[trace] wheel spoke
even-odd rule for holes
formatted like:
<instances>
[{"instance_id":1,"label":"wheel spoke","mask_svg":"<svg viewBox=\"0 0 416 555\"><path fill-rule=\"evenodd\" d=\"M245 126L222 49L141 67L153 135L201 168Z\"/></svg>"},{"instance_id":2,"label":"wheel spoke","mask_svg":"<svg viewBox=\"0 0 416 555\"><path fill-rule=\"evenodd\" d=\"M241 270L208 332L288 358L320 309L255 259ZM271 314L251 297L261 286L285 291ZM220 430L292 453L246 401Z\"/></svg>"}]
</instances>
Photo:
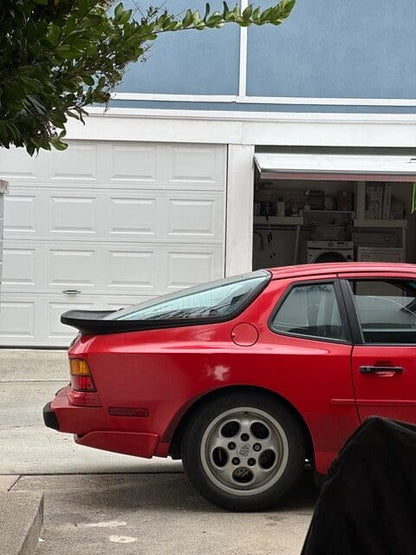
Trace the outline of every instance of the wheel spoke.
<instances>
[{"instance_id":1,"label":"wheel spoke","mask_svg":"<svg viewBox=\"0 0 416 555\"><path fill-rule=\"evenodd\" d=\"M229 451L228 445L229 445L231 441L227 438L223 438L221 435L217 434L212 438L212 440L209 445L211 453L214 449L218 448L222 448L226 450L227 451Z\"/></svg>"},{"instance_id":2,"label":"wheel spoke","mask_svg":"<svg viewBox=\"0 0 416 555\"><path fill-rule=\"evenodd\" d=\"M233 486L235 485L235 481L233 477L233 473L235 470L235 466L230 462L223 467L218 469L218 476L221 477L222 481L226 484Z\"/></svg>"},{"instance_id":3,"label":"wheel spoke","mask_svg":"<svg viewBox=\"0 0 416 555\"><path fill-rule=\"evenodd\" d=\"M269 479L272 474L274 470L273 468L266 470L262 468L257 464L255 468L252 469L253 473L253 479L250 484L251 487L254 488L257 486L262 484Z\"/></svg>"},{"instance_id":4,"label":"wheel spoke","mask_svg":"<svg viewBox=\"0 0 416 555\"><path fill-rule=\"evenodd\" d=\"M260 442L258 443L260 443L262 447L262 451L268 450L270 449L275 451L280 452L281 448L281 443L280 438L275 435L277 434L271 434L269 438Z\"/></svg>"},{"instance_id":5,"label":"wheel spoke","mask_svg":"<svg viewBox=\"0 0 416 555\"><path fill-rule=\"evenodd\" d=\"M250 438L252 437L251 430L251 425L253 421L252 417L245 413L239 420L241 428L240 435L247 434Z\"/></svg>"}]
</instances>

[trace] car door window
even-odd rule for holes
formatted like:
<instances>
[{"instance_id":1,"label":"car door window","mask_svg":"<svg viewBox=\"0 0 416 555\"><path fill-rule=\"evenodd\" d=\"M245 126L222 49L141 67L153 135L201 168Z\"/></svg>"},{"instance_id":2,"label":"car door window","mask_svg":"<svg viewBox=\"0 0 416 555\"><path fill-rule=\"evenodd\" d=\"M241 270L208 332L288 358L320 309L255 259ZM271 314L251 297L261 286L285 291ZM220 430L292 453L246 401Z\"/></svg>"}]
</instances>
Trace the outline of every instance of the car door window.
<instances>
[{"instance_id":1,"label":"car door window","mask_svg":"<svg viewBox=\"0 0 416 555\"><path fill-rule=\"evenodd\" d=\"M276 312L271 321L271 329L276 332L294 334L316 338L341 340L347 338L342 324L333 283L314 283L316 284L299 285L292 288Z\"/></svg>"},{"instance_id":2,"label":"car door window","mask_svg":"<svg viewBox=\"0 0 416 555\"><path fill-rule=\"evenodd\" d=\"M363 339L365 343L382 343L386 344L397 343L407 344L416 342L416 282L403 280L351 280L350 284L354 297Z\"/></svg>"}]
</instances>

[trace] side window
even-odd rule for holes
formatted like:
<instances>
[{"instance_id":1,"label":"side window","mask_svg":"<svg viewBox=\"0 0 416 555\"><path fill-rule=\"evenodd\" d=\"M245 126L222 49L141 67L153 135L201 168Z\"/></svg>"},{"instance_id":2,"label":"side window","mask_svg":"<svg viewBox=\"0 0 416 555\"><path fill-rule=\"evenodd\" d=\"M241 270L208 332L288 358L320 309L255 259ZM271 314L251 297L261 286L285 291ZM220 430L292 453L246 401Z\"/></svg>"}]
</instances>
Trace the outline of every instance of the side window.
<instances>
[{"instance_id":1,"label":"side window","mask_svg":"<svg viewBox=\"0 0 416 555\"><path fill-rule=\"evenodd\" d=\"M354 295L364 343L416 343L416 282L409 281L365 280L354 280L349 282Z\"/></svg>"},{"instance_id":2,"label":"side window","mask_svg":"<svg viewBox=\"0 0 416 555\"><path fill-rule=\"evenodd\" d=\"M190 288L154 299L147 302L112 313L106 318L114 320L156 320L160 321L177 319L181 320L188 319L209 321L210 320L231 318L247 307L269 282L271 278L271 274L266 269L251 273L219 280Z\"/></svg>"},{"instance_id":3,"label":"side window","mask_svg":"<svg viewBox=\"0 0 416 555\"><path fill-rule=\"evenodd\" d=\"M277 332L309 336L316 338L341 340L347 338L343 328L334 289L333 283L317 283L315 284L299 285L292 288L273 318L270 329Z\"/></svg>"}]
</instances>

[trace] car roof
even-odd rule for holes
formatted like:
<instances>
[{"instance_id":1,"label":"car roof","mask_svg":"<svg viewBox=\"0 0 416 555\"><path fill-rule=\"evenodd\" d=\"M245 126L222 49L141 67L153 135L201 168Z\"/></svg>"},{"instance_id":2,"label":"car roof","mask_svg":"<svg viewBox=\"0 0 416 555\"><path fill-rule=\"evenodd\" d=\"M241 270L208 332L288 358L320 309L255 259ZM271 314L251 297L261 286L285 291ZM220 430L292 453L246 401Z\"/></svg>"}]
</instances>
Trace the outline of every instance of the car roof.
<instances>
[{"instance_id":1,"label":"car roof","mask_svg":"<svg viewBox=\"0 0 416 555\"><path fill-rule=\"evenodd\" d=\"M399 274L402 273L416 273L416 264L398 263L372 262L337 262L333 263L320 263L278 267L268 269L272 274L272 279L282 279L286 278L307 276L316 277L329 274L348 274L352 273L357 274L364 273L366 274L375 272L395 273Z\"/></svg>"}]
</instances>

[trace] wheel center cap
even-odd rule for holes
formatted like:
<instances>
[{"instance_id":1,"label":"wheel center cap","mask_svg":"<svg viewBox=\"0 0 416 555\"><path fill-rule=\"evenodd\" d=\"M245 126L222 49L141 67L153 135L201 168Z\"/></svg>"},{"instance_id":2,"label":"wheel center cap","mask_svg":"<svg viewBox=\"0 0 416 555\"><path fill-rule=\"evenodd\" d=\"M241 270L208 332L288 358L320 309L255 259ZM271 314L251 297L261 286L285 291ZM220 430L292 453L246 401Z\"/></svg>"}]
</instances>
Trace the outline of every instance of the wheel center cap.
<instances>
[{"instance_id":1,"label":"wheel center cap","mask_svg":"<svg viewBox=\"0 0 416 555\"><path fill-rule=\"evenodd\" d=\"M246 457L249 455L250 451L250 447L248 444L244 444L240 446L238 450L238 454L242 457Z\"/></svg>"}]
</instances>

